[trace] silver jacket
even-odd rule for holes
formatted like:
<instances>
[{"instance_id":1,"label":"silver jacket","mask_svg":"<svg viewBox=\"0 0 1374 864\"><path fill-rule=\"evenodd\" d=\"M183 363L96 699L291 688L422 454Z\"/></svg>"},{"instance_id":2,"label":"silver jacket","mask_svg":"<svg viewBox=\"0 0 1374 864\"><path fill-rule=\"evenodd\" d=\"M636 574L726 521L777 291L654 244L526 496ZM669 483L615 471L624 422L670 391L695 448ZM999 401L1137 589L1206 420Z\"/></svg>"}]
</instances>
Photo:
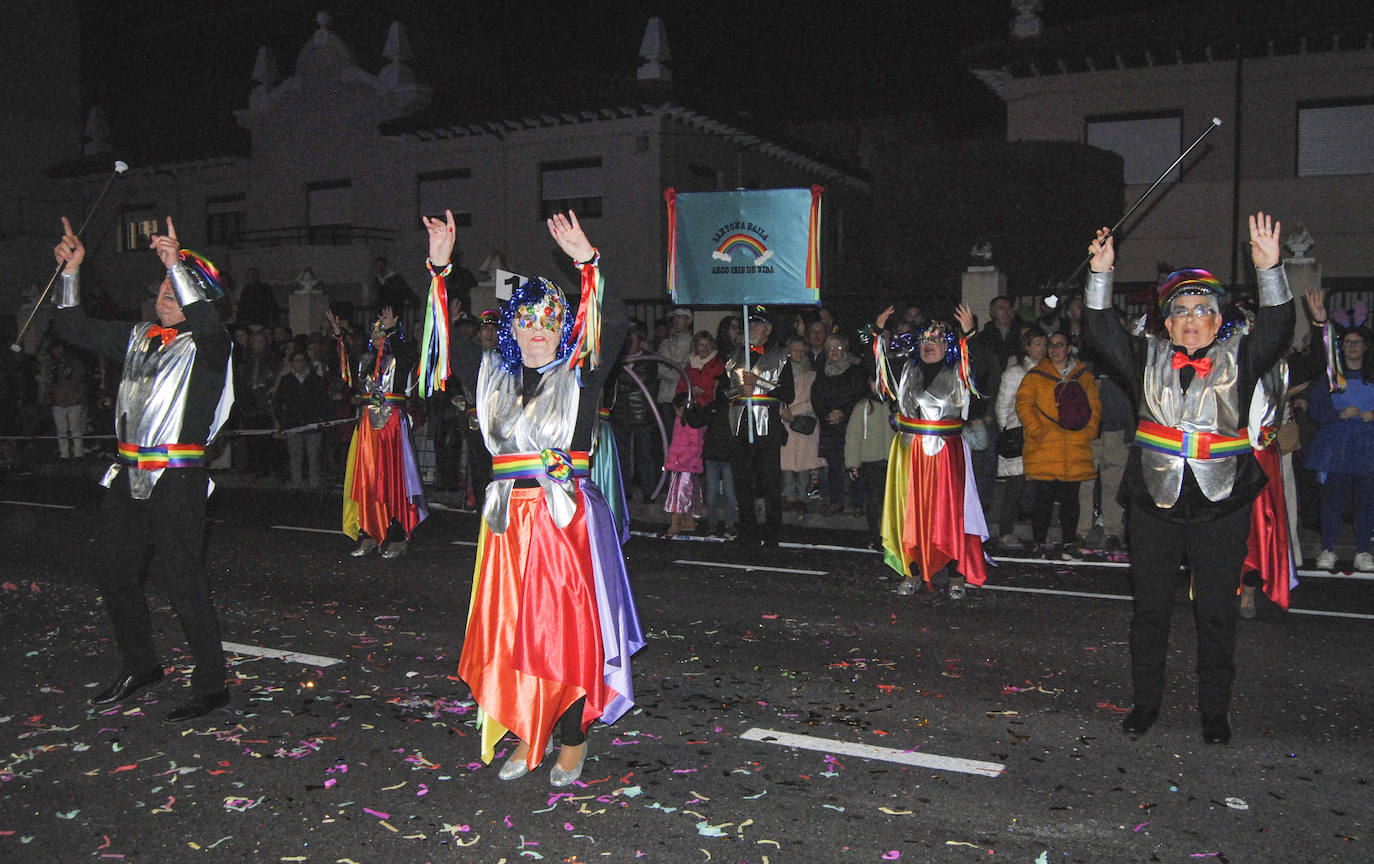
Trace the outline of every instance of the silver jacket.
<instances>
[{"instance_id":1,"label":"silver jacket","mask_svg":"<svg viewBox=\"0 0 1374 864\"><path fill-rule=\"evenodd\" d=\"M573 439L582 390L576 369L569 369L561 362L544 373L533 397L522 403L523 380L521 374L511 375L500 366L501 356L497 351L486 351L483 356L479 373L476 400L477 420L488 450L493 457L519 453L535 453L547 449L569 450ZM537 479L554 522L561 529L569 524L576 511L576 484L571 480L561 482L543 474ZM487 486L482 515L492 533L503 534L508 526L510 496L515 480L498 478Z\"/></svg>"},{"instance_id":2,"label":"silver jacket","mask_svg":"<svg viewBox=\"0 0 1374 864\"><path fill-rule=\"evenodd\" d=\"M768 349L762 354L756 355L750 369L760 379L749 389L742 384L742 372L739 368L738 357L733 358L725 365L732 384L728 394L732 401L729 407L729 426L736 435L744 434L745 405L734 404L734 399L747 395L759 395L769 393L779 385L783 370L790 361L790 355L783 349L774 347ZM749 404L755 435L766 436L770 434L769 406L765 404Z\"/></svg>"},{"instance_id":3,"label":"silver jacket","mask_svg":"<svg viewBox=\"0 0 1374 864\"><path fill-rule=\"evenodd\" d=\"M365 408L369 422L373 429L380 430L385 426L394 409L394 405L383 398L385 393L405 393L408 381L397 381L397 362L395 357L389 353L383 353L380 373L376 368L376 354L370 351L364 355L360 370L361 395L370 399Z\"/></svg>"},{"instance_id":4,"label":"silver jacket","mask_svg":"<svg viewBox=\"0 0 1374 864\"><path fill-rule=\"evenodd\" d=\"M143 447L155 447L179 442L189 383L196 356L196 344L190 332L183 331L165 346L150 352L147 333L154 323L145 321L133 327L126 352L122 376L115 402L116 432L119 441ZM114 463L100 481L108 488L120 469L127 470L130 493L134 499L147 500L165 469L148 470ZM232 360L226 364L226 377L205 444L215 440L234 403ZM175 292L182 305L208 299L199 294L179 263L169 271ZM63 290L58 298L59 306L75 305L78 299L77 280L64 274Z\"/></svg>"},{"instance_id":5,"label":"silver jacket","mask_svg":"<svg viewBox=\"0 0 1374 864\"><path fill-rule=\"evenodd\" d=\"M1180 384L1180 371L1171 368L1174 347L1169 339L1155 335L1148 336L1139 418L1183 431L1208 433L1237 437L1245 427L1240 416L1239 353L1244 335L1237 333L1227 340L1215 342L1206 355L1213 363L1207 376L1195 376L1185 393ZM1237 471L1236 455L1207 459L1189 459L1140 447L1141 466L1146 488L1157 507L1168 509L1178 503L1186 464L1191 469L1203 496L1215 503L1231 495ZM1282 265L1256 272L1261 306L1278 306L1293 299ZM1113 273L1089 272L1084 304L1093 310L1110 308Z\"/></svg>"},{"instance_id":6,"label":"silver jacket","mask_svg":"<svg viewBox=\"0 0 1374 864\"><path fill-rule=\"evenodd\" d=\"M903 368L898 386L898 411L905 416L924 420L955 419L966 419L970 400L969 388L960 380L956 364L945 364L930 382L926 382L921 364L908 361ZM938 453L946 446L946 437L942 435L921 435L923 452L930 456ZM909 444L913 433L903 433L903 444Z\"/></svg>"}]
</instances>

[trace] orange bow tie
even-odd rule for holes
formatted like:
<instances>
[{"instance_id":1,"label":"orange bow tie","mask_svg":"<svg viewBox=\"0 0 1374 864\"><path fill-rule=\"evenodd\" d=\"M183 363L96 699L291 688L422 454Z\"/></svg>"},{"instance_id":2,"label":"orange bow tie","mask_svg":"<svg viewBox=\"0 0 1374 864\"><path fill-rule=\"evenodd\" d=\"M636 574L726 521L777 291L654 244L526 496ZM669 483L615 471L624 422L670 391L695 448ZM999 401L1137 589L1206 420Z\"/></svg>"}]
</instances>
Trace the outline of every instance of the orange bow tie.
<instances>
[{"instance_id":1,"label":"orange bow tie","mask_svg":"<svg viewBox=\"0 0 1374 864\"><path fill-rule=\"evenodd\" d=\"M174 328L165 328L158 325L151 325L146 334L147 338L151 339L160 337L164 347L174 340L180 331Z\"/></svg>"},{"instance_id":2,"label":"orange bow tie","mask_svg":"<svg viewBox=\"0 0 1374 864\"><path fill-rule=\"evenodd\" d=\"M1208 375L1212 365L1212 360L1208 357L1204 357L1196 359L1189 359L1186 354L1181 352L1175 352L1172 357L1171 364L1173 369L1177 370L1187 366L1193 367L1196 371L1197 375L1204 377Z\"/></svg>"}]
</instances>

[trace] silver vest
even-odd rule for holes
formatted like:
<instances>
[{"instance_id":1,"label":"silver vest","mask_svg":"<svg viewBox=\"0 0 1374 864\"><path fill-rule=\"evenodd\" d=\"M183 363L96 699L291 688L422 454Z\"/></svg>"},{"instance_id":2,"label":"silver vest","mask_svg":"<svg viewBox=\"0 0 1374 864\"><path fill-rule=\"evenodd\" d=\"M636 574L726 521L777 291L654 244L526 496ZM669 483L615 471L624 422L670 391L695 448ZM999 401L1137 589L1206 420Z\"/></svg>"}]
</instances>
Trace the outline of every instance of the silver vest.
<instances>
[{"instance_id":1,"label":"silver vest","mask_svg":"<svg viewBox=\"0 0 1374 864\"><path fill-rule=\"evenodd\" d=\"M380 372L376 369L376 353L368 352L360 365L359 376L362 383L362 395L370 399L365 409L369 422L373 429L380 430L385 426L393 411L394 403L388 401L383 397L387 393L405 394L409 382L397 382L396 358L387 352L383 354Z\"/></svg>"},{"instance_id":2,"label":"silver vest","mask_svg":"<svg viewBox=\"0 0 1374 864\"><path fill-rule=\"evenodd\" d=\"M783 371L790 359L788 352L775 348L770 348L760 355L751 355L754 359L750 369L760 379L750 388L744 387L737 356L726 363L726 371L733 385L728 393L733 403L729 406L729 425L736 435L744 434L745 405L733 404L734 399L746 395L762 395L768 393L778 386ZM751 414L755 435L766 436L770 433L769 405L751 403L748 407Z\"/></svg>"},{"instance_id":3,"label":"silver vest","mask_svg":"<svg viewBox=\"0 0 1374 864\"><path fill-rule=\"evenodd\" d=\"M1244 428L1240 419L1239 362L1240 336L1215 343L1206 355L1213 363L1207 376L1195 374L1186 392L1180 386L1180 372L1171 367L1174 347L1169 339L1150 335L1148 340L1141 402L1138 415L1141 419L1188 432L1203 432L1235 437ZM1236 455L1207 459L1189 459L1141 447L1141 461L1146 487L1158 508L1170 508L1176 503L1180 494L1186 460L1205 498L1214 502L1224 499L1231 493L1237 470Z\"/></svg>"},{"instance_id":4,"label":"silver vest","mask_svg":"<svg viewBox=\"0 0 1374 864\"><path fill-rule=\"evenodd\" d=\"M153 447L179 442L189 383L196 355L196 343L189 332L183 331L168 344L152 351L147 350L149 343L147 334L152 322L144 322L134 326L126 352L122 378L117 393L115 408L117 440L143 447ZM165 469L148 470L114 463L105 474L101 484L108 487L122 466L129 471L128 481L132 498L147 500ZM232 356L226 366L226 377L205 444L214 441L234 402Z\"/></svg>"},{"instance_id":5,"label":"silver vest","mask_svg":"<svg viewBox=\"0 0 1374 864\"><path fill-rule=\"evenodd\" d=\"M924 420L955 419L967 419L970 391L959 377L956 364L945 364L929 383L925 382L923 369L918 363L908 362L903 369L898 386L898 411L905 416ZM946 437L942 435L921 435L923 452L930 456L938 453L946 446ZM903 444L909 445L913 433L903 433Z\"/></svg>"},{"instance_id":6,"label":"silver vest","mask_svg":"<svg viewBox=\"0 0 1374 864\"><path fill-rule=\"evenodd\" d=\"M561 361L545 372L533 397L522 403L522 375L510 375L500 366L501 356L497 351L486 351L483 356L479 373L476 398L477 421L487 447L492 457L520 453L535 453L547 449L569 450L572 443L582 391L576 369L571 370ZM537 478L554 523L561 528L568 526L576 510L575 483L571 480L560 482L546 475ZM503 534L508 527L510 494L515 480L492 480L487 488L482 515L493 534Z\"/></svg>"}]
</instances>

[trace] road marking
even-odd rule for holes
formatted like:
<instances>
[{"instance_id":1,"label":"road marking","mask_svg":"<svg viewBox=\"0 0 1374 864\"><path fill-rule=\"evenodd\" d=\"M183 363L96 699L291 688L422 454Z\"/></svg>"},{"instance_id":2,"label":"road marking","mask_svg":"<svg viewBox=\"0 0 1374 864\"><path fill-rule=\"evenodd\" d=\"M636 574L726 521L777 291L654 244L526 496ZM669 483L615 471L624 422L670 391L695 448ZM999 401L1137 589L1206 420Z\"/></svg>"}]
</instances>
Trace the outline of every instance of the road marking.
<instances>
[{"instance_id":1,"label":"road marking","mask_svg":"<svg viewBox=\"0 0 1374 864\"><path fill-rule=\"evenodd\" d=\"M323 656L248 645L224 641L222 645L223 649L236 654L278 659L285 661L323 667L328 667L342 663L342 660Z\"/></svg>"},{"instance_id":2,"label":"road marking","mask_svg":"<svg viewBox=\"0 0 1374 864\"><path fill-rule=\"evenodd\" d=\"M450 545L458 545L475 547L479 544L475 541L457 540L450 541Z\"/></svg>"},{"instance_id":3,"label":"road marking","mask_svg":"<svg viewBox=\"0 0 1374 864\"><path fill-rule=\"evenodd\" d=\"M935 754L901 750L770 730L755 727L748 730L739 737L743 740L756 741L801 749L942 770L952 771L987 777L997 777L1005 772L1004 764L978 761Z\"/></svg>"},{"instance_id":4,"label":"road marking","mask_svg":"<svg viewBox=\"0 0 1374 864\"><path fill-rule=\"evenodd\" d=\"M271 529L313 533L346 536L343 531L336 529L325 529L284 525L272 525Z\"/></svg>"},{"instance_id":5,"label":"road marking","mask_svg":"<svg viewBox=\"0 0 1374 864\"><path fill-rule=\"evenodd\" d=\"M1005 562L1021 564L1042 564L1061 565L1073 567L1129 568L1129 563L1122 562L1096 561L1074 559L1062 560L1054 560L1039 558L1023 558L1004 556L989 556L993 562Z\"/></svg>"},{"instance_id":6,"label":"road marking","mask_svg":"<svg viewBox=\"0 0 1374 864\"><path fill-rule=\"evenodd\" d=\"M23 506L52 509L72 510L77 509L71 505L64 505L35 502L12 500L0 500L0 504L6 504L18 506Z\"/></svg>"},{"instance_id":7,"label":"road marking","mask_svg":"<svg viewBox=\"0 0 1374 864\"><path fill-rule=\"evenodd\" d=\"M1296 571L1298 576L1304 578L1335 579L1343 579L1361 581L1374 581L1374 573L1348 572L1332 572L1321 570L1300 570Z\"/></svg>"},{"instance_id":8,"label":"road marking","mask_svg":"<svg viewBox=\"0 0 1374 864\"><path fill-rule=\"evenodd\" d=\"M738 569L748 571L760 571L808 575L828 575L828 571L771 567L767 566L679 559L671 563L686 565Z\"/></svg>"},{"instance_id":9,"label":"road marking","mask_svg":"<svg viewBox=\"0 0 1374 864\"><path fill-rule=\"evenodd\" d=\"M1130 595L1073 591L1058 589L1035 588L1000 585L990 585L986 584L979 586L969 586L984 590L1023 593L1046 594L1053 595L1129 601L1133 599Z\"/></svg>"},{"instance_id":10,"label":"road marking","mask_svg":"<svg viewBox=\"0 0 1374 864\"><path fill-rule=\"evenodd\" d=\"M1349 618L1367 620L1374 620L1374 614L1356 613L1333 611L1301 609L1290 607L1288 611L1292 614L1298 614L1331 617Z\"/></svg>"}]
</instances>

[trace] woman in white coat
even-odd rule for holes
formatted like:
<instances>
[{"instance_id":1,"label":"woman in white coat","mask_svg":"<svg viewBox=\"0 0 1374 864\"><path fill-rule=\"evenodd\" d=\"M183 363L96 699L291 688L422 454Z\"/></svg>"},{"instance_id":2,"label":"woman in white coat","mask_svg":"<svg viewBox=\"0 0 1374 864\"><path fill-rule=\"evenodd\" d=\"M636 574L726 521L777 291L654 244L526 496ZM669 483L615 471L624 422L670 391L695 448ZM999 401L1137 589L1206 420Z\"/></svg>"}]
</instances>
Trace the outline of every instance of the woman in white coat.
<instances>
[{"instance_id":1,"label":"woman in white coat","mask_svg":"<svg viewBox=\"0 0 1374 864\"><path fill-rule=\"evenodd\" d=\"M1021 334L1019 359L1012 362L1002 374L995 407L996 416L999 428L999 450L1002 436L1007 436L1010 430L1022 427L1016 408L1016 394L1027 372L1042 360L1047 351L1047 337L1037 327L1028 327ZM1005 549L1021 548L1014 531L1026 483L1021 456L1005 457L999 454L997 461L997 479L1004 480L1002 500L997 524L1000 535L998 545Z\"/></svg>"}]
</instances>

